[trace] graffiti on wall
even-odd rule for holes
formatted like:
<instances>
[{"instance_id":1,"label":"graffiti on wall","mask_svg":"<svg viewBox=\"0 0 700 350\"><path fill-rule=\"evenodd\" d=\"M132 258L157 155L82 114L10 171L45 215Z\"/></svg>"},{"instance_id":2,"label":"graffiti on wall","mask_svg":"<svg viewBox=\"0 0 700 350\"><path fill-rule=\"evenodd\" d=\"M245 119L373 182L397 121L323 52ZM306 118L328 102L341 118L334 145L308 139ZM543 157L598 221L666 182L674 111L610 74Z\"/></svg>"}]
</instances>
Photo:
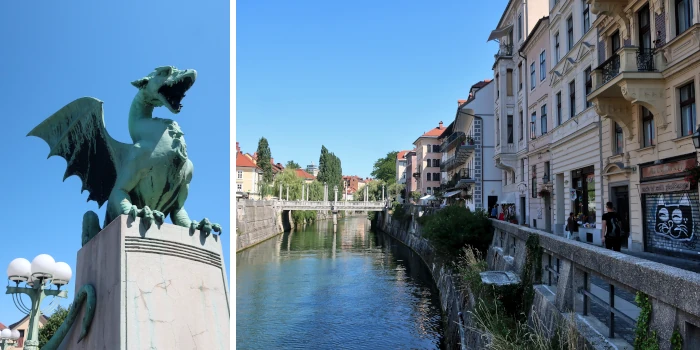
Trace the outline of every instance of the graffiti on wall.
<instances>
[{"instance_id":1,"label":"graffiti on wall","mask_svg":"<svg viewBox=\"0 0 700 350\"><path fill-rule=\"evenodd\" d=\"M678 200L666 199L664 195L660 193L656 201L656 211L654 227L654 233L664 236L673 240L686 241L693 241L695 234L695 228L693 224L693 213L691 204L687 194L682 194Z\"/></svg>"}]
</instances>

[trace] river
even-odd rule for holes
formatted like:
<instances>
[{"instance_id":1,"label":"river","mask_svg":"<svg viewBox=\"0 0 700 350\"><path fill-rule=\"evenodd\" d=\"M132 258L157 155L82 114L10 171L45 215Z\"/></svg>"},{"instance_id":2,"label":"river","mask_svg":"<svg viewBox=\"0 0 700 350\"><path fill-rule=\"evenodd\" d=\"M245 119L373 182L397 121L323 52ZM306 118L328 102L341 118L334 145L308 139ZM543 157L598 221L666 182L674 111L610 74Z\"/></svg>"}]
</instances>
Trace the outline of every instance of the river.
<instances>
[{"instance_id":1,"label":"river","mask_svg":"<svg viewBox=\"0 0 700 350\"><path fill-rule=\"evenodd\" d=\"M323 221L294 232L287 232L236 254L236 349L442 349L443 321L438 291L428 269L414 252L386 234L369 231L370 222L364 217L340 218L335 234L332 222Z\"/></svg>"}]
</instances>

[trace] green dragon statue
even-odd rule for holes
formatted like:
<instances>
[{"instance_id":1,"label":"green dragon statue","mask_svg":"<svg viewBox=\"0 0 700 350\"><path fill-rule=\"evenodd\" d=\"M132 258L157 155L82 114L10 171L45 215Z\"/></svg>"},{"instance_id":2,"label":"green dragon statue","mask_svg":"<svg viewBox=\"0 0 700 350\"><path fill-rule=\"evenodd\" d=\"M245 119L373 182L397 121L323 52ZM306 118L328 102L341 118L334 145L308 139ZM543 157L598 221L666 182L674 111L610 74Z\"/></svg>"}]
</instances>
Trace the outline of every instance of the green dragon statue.
<instances>
[{"instance_id":1,"label":"green dragon statue","mask_svg":"<svg viewBox=\"0 0 700 350\"><path fill-rule=\"evenodd\" d=\"M191 220L184 207L193 173L193 165L188 157L184 134L176 121L153 117L153 108L164 106L174 114L178 114L182 108L181 101L195 82L197 74L195 70L179 70L171 66L158 67L147 76L130 83L139 90L132 102L129 114L128 127L133 144L121 143L111 138L105 128L102 101L89 97L80 98L70 103L38 125L26 136L35 136L44 140L50 147L49 157L57 155L67 160L67 167L63 180L75 174L82 180L82 191L89 190L88 201L95 200L100 208L107 201L104 227L122 214L143 218L141 221L148 230L152 223L162 224L168 214L173 224L188 228L192 231L199 230L208 236L212 231L222 233L221 225L212 223L206 218L198 222ZM82 240L83 246L101 230L97 214L89 210L83 217Z\"/></svg>"}]
</instances>

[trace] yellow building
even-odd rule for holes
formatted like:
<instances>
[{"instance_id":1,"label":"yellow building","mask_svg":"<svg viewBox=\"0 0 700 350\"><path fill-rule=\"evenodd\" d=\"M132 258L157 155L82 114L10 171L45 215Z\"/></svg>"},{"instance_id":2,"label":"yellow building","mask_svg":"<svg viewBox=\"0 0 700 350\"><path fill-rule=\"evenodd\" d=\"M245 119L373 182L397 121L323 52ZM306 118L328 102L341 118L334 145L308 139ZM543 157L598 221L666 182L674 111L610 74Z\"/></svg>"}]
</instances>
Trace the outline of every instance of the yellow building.
<instances>
[{"instance_id":1,"label":"yellow building","mask_svg":"<svg viewBox=\"0 0 700 350\"><path fill-rule=\"evenodd\" d=\"M258 185L262 172L252 160L244 155L240 150L237 142L236 169L236 192L242 196L249 196L250 199L260 199Z\"/></svg>"},{"instance_id":2,"label":"yellow building","mask_svg":"<svg viewBox=\"0 0 700 350\"><path fill-rule=\"evenodd\" d=\"M700 249L695 229L700 218L698 188L684 179L687 168L695 166L697 159L697 151L693 144L692 136L698 128L695 94L700 87L700 55L698 13L700 5L697 1L681 0L672 2L631 0L627 1L590 1L591 11L600 15L593 25L598 28L597 46L600 65L592 71L592 90L587 97L602 118L603 202L611 201L629 229L630 235L628 242L630 250L685 256L698 256Z\"/></svg>"},{"instance_id":3,"label":"yellow building","mask_svg":"<svg viewBox=\"0 0 700 350\"><path fill-rule=\"evenodd\" d=\"M10 349L19 350L24 349L24 343L26 342L29 330L29 314L15 323L6 327L12 330L16 330L20 332L20 337L17 342L17 344ZM41 329L46 323L48 321L46 317L42 315L39 320L39 328ZM0 330L6 328L0 322Z\"/></svg>"}]
</instances>

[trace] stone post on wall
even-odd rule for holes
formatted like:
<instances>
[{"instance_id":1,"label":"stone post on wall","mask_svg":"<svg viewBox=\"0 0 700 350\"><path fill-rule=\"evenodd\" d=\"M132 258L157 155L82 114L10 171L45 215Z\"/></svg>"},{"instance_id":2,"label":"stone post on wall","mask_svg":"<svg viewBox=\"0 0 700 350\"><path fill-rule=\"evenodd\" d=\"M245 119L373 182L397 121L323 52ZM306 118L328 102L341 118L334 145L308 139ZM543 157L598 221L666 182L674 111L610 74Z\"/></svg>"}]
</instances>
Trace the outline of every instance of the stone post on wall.
<instances>
[{"instance_id":1,"label":"stone post on wall","mask_svg":"<svg viewBox=\"0 0 700 350\"><path fill-rule=\"evenodd\" d=\"M334 202L337 202L338 189L336 184L334 187Z\"/></svg>"},{"instance_id":2,"label":"stone post on wall","mask_svg":"<svg viewBox=\"0 0 700 350\"><path fill-rule=\"evenodd\" d=\"M384 201L385 197L385 186L383 183L382 188L382 201Z\"/></svg>"},{"instance_id":3,"label":"stone post on wall","mask_svg":"<svg viewBox=\"0 0 700 350\"><path fill-rule=\"evenodd\" d=\"M305 186L306 185L302 184L302 191L300 200L303 201L304 201L305 197Z\"/></svg>"},{"instance_id":4,"label":"stone post on wall","mask_svg":"<svg viewBox=\"0 0 700 350\"><path fill-rule=\"evenodd\" d=\"M282 184L280 184L279 187L279 192L278 197L280 201L283 197L283 194L282 189L283 191Z\"/></svg>"},{"instance_id":5,"label":"stone post on wall","mask_svg":"<svg viewBox=\"0 0 700 350\"><path fill-rule=\"evenodd\" d=\"M289 198L289 186L287 186L286 191L286 199L288 202Z\"/></svg>"}]
</instances>

